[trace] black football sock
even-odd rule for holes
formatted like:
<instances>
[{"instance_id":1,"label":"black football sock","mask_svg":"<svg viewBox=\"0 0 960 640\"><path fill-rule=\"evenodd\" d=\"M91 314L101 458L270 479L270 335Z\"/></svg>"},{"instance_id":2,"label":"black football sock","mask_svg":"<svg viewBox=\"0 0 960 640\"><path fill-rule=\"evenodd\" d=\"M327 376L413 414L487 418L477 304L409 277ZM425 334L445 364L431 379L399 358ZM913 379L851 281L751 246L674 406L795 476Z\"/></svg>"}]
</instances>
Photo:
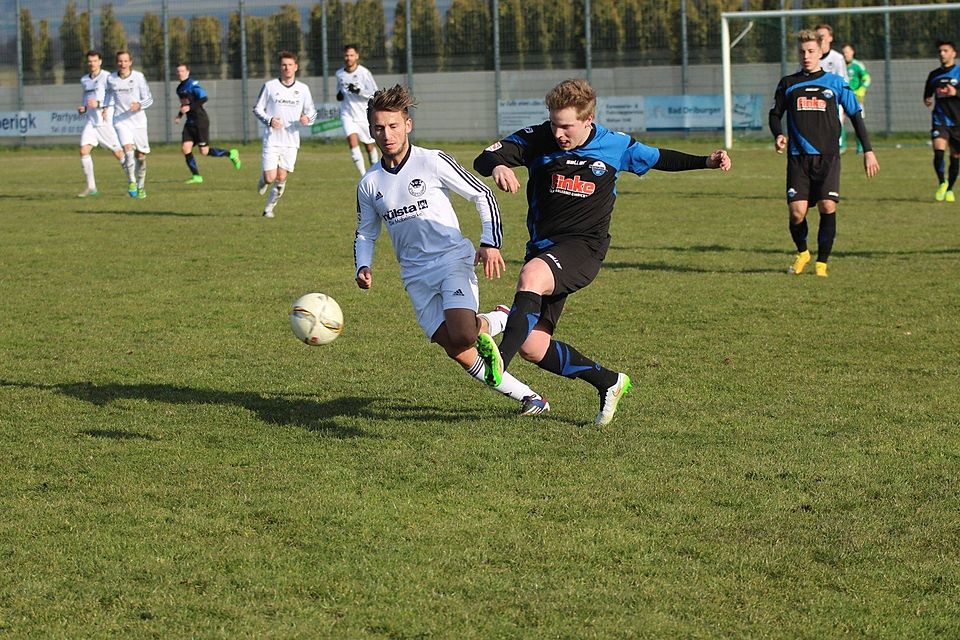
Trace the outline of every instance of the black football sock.
<instances>
[{"instance_id":1,"label":"black football sock","mask_svg":"<svg viewBox=\"0 0 960 640\"><path fill-rule=\"evenodd\" d=\"M193 152L185 154L185 160L188 167L193 175L199 175L199 172L195 157L192 153Z\"/></svg>"},{"instance_id":2,"label":"black football sock","mask_svg":"<svg viewBox=\"0 0 960 640\"><path fill-rule=\"evenodd\" d=\"M938 183L942 183L945 182L945 150L934 150L934 156L933 165L938 177Z\"/></svg>"},{"instance_id":3,"label":"black football sock","mask_svg":"<svg viewBox=\"0 0 960 640\"><path fill-rule=\"evenodd\" d=\"M952 190L960 172L960 158L951 156L949 165L948 182L948 190Z\"/></svg>"},{"instance_id":4,"label":"black football sock","mask_svg":"<svg viewBox=\"0 0 960 640\"><path fill-rule=\"evenodd\" d=\"M798 252L802 252L807 250L807 245L808 225L805 217L800 223L796 224L791 221L789 224L790 233L792 238L796 245Z\"/></svg>"},{"instance_id":5,"label":"black football sock","mask_svg":"<svg viewBox=\"0 0 960 640\"><path fill-rule=\"evenodd\" d=\"M820 217L818 233L818 252L817 261L826 263L828 261L832 248L836 232L836 214L821 214Z\"/></svg>"},{"instance_id":6,"label":"black football sock","mask_svg":"<svg viewBox=\"0 0 960 640\"><path fill-rule=\"evenodd\" d=\"M573 379L579 378L587 382L602 392L617 383L618 373L605 368L579 353L574 347L552 339L545 355L537 365L539 367L554 374Z\"/></svg>"},{"instance_id":7,"label":"black football sock","mask_svg":"<svg viewBox=\"0 0 960 640\"><path fill-rule=\"evenodd\" d=\"M529 291L518 291L515 295L514 302L508 317L501 342L499 346L505 369L518 351L520 347L530 334L539 320L541 309L542 295Z\"/></svg>"},{"instance_id":8,"label":"black football sock","mask_svg":"<svg viewBox=\"0 0 960 640\"><path fill-rule=\"evenodd\" d=\"M221 148L209 147L209 155L216 157L220 157L229 156L229 151Z\"/></svg>"}]
</instances>

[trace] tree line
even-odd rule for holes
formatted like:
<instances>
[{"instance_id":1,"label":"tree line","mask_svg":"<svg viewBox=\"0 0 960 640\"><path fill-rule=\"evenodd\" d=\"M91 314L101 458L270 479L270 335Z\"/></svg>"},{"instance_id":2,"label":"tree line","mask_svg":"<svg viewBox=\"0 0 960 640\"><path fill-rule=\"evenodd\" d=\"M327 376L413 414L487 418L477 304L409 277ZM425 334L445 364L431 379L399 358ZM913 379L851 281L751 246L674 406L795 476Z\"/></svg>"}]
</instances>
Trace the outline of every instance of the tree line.
<instances>
[{"instance_id":1,"label":"tree line","mask_svg":"<svg viewBox=\"0 0 960 640\"><path fill-rule=\"evenodd\" d=\"M359 45L363 63L375 72L407 70L406 0L397 0L389 37L382 0L329 0L323 4L315 3L305 13L295 4L284 4L268 16L245 15L248 76L263 77L274 74L277 51L288 50L301 54L301 74L320 75L325 26L329 71L340 66L343 43ZM591 0L590 56L594 66L652 65L679 64L682 56L681 0ZM498 0L501 63L507 70L582 67L586 59L585 6L583 0L561 3L550 0ZM410 44L415 72L490 69L493 65L493 4L488 0L453 0L445 14L440 13L434 0L411 0ZM223 19L213 15L173 16L168 19L168 62L189 62L195 75L204 78L241 77L241 16L236 10ZM28 8L21 9L21 31L25 75L34 82L50 82L58 61L68 78L84 73L91 16L77 9L76 0L67 0L59 32L59 61L47 19L34 24ZM687 55L690 63L718 63L720 12L728 11L780 9L781 0L698 0L686 2ZM949 25L958 17L955 11L920 14L892 14L891 21L895 57L934 57L934 40L952 37ZM854 41L860 58L883 58L883 15L830 17L838 42ZM779 62L782 44L780 19L758 20L734 50L734 62ZM162 21L156 12L145 12L139 24L139 60L134 62L149 75L160 75L164 58ZM128 37L111 4L104 4L99 17L100 48L111 67L112 52L128 46ZM804 8L869 5L868 0L804 0ZM820 21L811 16L801 24L787 18L788 58L793 59L791 34L795 27L810 27ZM747 25L738 20L731 25L735 32ZM913 0L893 0L894 5Z\"/></svg>"}]
</instances>

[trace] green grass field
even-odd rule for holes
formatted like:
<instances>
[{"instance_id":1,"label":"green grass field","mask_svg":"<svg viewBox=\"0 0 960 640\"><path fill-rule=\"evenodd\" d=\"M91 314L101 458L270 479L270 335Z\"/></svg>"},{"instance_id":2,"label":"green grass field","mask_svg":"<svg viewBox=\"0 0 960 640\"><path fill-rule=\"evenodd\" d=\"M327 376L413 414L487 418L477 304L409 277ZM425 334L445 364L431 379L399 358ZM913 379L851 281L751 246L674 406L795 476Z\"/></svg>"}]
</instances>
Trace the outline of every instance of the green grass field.
<instances>
[{"instance_id":1,"label":"green grass field","mask_svg":"<svg viewBox=\"0 0 960 640\"><path fill-rule=\"evenodd\" d=\"M378 246L375 288L364 294L352 282L356 175L343 146L305 147L274 220L261 219L263 199L255 193L260 147L242 147L243 169L236 173L225 159L199 158L207 182L184 187L188 173L177 148L156 149L150 160L147 200L131 200L110 154L95 151L100 197L77 200L84 183L74 148L0 152L0 637L502 638L771 637L945 638L960 634L960 284L960 205L936 204L929 149L880 147L881 176L868 182L853 155L844 156L843 196L830 278L787 276L793 248L787 231L783 157L757 145L733 151L734 171L622 176L606 264L596 282L570 299L557 335L638 383L609 427L584 426L596 412L596 396L587 384L554 377L518 359L512 371L549 397L554 410L547 416L519 419L514 405L472 381L419 333L385 233ZM293 339L286 315L291 302L307 291L324 291L339 300L347 318L344 336L327 347L310 348ZM481 284L482 307L511 302L525 237L523 196L499 194L505 221L506 278ZM463 228L476 241L479 225L471 206L459 200ZM444 146L468 166L482 144ZM669 146L705 153L713 142L680 142Z\"/></svg>"}]
</instances>

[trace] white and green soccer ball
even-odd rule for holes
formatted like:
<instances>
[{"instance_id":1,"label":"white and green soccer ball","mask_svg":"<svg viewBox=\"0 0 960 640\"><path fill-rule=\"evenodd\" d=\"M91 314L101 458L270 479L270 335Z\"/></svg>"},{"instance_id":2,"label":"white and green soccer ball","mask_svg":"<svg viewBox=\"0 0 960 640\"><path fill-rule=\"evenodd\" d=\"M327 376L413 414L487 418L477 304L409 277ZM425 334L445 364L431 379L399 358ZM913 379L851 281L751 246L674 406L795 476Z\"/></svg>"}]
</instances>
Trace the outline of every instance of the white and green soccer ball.
<instances>
[{"instance_id":1,"label":"white and green soccer ball","mask_svg":"<svg viewBox=\"0 0 960 640\"><path fill-rule=\"evenodd\" d=\"M322 293L307 293L295 301L289 314L292 331L298 339L309 345L314 346L328 344L335 340L342 332L344 324L343 313L337 302L331 297Z\"/></svg>"}]
</instances>

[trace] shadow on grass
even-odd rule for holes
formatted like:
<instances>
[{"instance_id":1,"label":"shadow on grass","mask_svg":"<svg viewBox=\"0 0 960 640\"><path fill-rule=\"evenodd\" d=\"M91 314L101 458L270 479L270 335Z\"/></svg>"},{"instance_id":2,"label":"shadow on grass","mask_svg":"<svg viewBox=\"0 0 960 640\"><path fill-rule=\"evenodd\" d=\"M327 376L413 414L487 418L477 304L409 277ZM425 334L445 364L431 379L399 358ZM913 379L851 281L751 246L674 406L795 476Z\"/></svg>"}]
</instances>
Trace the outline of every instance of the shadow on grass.
<instances>
[{"instance_id":1,"label":"shadow on grass","mask_svg":"<svg viewBox=\"0 0 960 640\"><path fill-rule=\"evenodd\" d=\"M132 432L120 430L94 429L80 431L79 433L90 437L106 439L124 440L133 439L141 439L151 441L155 441L159 439L154 436L138 432Z\"/></svg>"},{"instance_id":2,"label":"shadow on grass","mask_svg":"<svg viewBox=\"0 0 960 640\"><path fill-rule=\"evenodd\" d=\"M186 405L230 405L244 408L256 414L261 421L269 424L298 426L311 431L324 432L340 438L369 437L365 432L357 428L338 424L337 419L341 417L359 417L373 420L388 418L389 407L382 411L375 411L370 408L374 398L348 397L322 402L299 397L269 396L253 392L231 392L212 389L201 389L164 384L131 384L113 383L100 385L87 382L48 385L28 383L18 383L0 380L0 386L7 386L51 390L99 406L104 406L116 400L135 399ZM137 434L125 435L123 431L95 430L86 434L98 437L138 437ZM452 415L438 412L433 419L450 420Z\"/></svg>"},{"instance_id":3,"label":"shadow on grass","mask_svg":"<svg viewBox=\"0 0 960 640\"><path fill-rule=\"evenodd\" d=\"M185 212L146 210L147 211L127 210L109 210L99 209L97 210L75 210L74 213L88 215L100 215L98 214L144 217L185 217L189 218L200 217L215 217L214 214Z\"/></svg>"},{"instance_id":4,"label":"shadow on grass","mask_svg":"<svg viewBox=\"0 0 960 640\"><path fill-rule=\"evenodd\" d=\"M712 274L721 273L753 274L776 273L782 273L784 269L770 268L758 268L729 269L709 268L670 264L659 262L604 262L604 268L612 270L662 271L664 272Z\"/></svg>"},{"instance_id":5,"label":"shadow on grass","mask_svg":"<svg viewBox=\"0 0 960 640\"><path fill-rule=\"evenodd\" d=\"M794 255L792 247L786 245L782 248L756 247L735 247L716 245L666 246L631 246L621 245L611 246L611 250L632 251L662 251L682 253L747 253L790 256ZM872 258L888 256L945 255L960 254L960 247L945 247L947 248L907 250L835 250L832 255L837 256ZM709 269L690 269L697 271L714 271Z\"/></svg>"}]
</instances>

